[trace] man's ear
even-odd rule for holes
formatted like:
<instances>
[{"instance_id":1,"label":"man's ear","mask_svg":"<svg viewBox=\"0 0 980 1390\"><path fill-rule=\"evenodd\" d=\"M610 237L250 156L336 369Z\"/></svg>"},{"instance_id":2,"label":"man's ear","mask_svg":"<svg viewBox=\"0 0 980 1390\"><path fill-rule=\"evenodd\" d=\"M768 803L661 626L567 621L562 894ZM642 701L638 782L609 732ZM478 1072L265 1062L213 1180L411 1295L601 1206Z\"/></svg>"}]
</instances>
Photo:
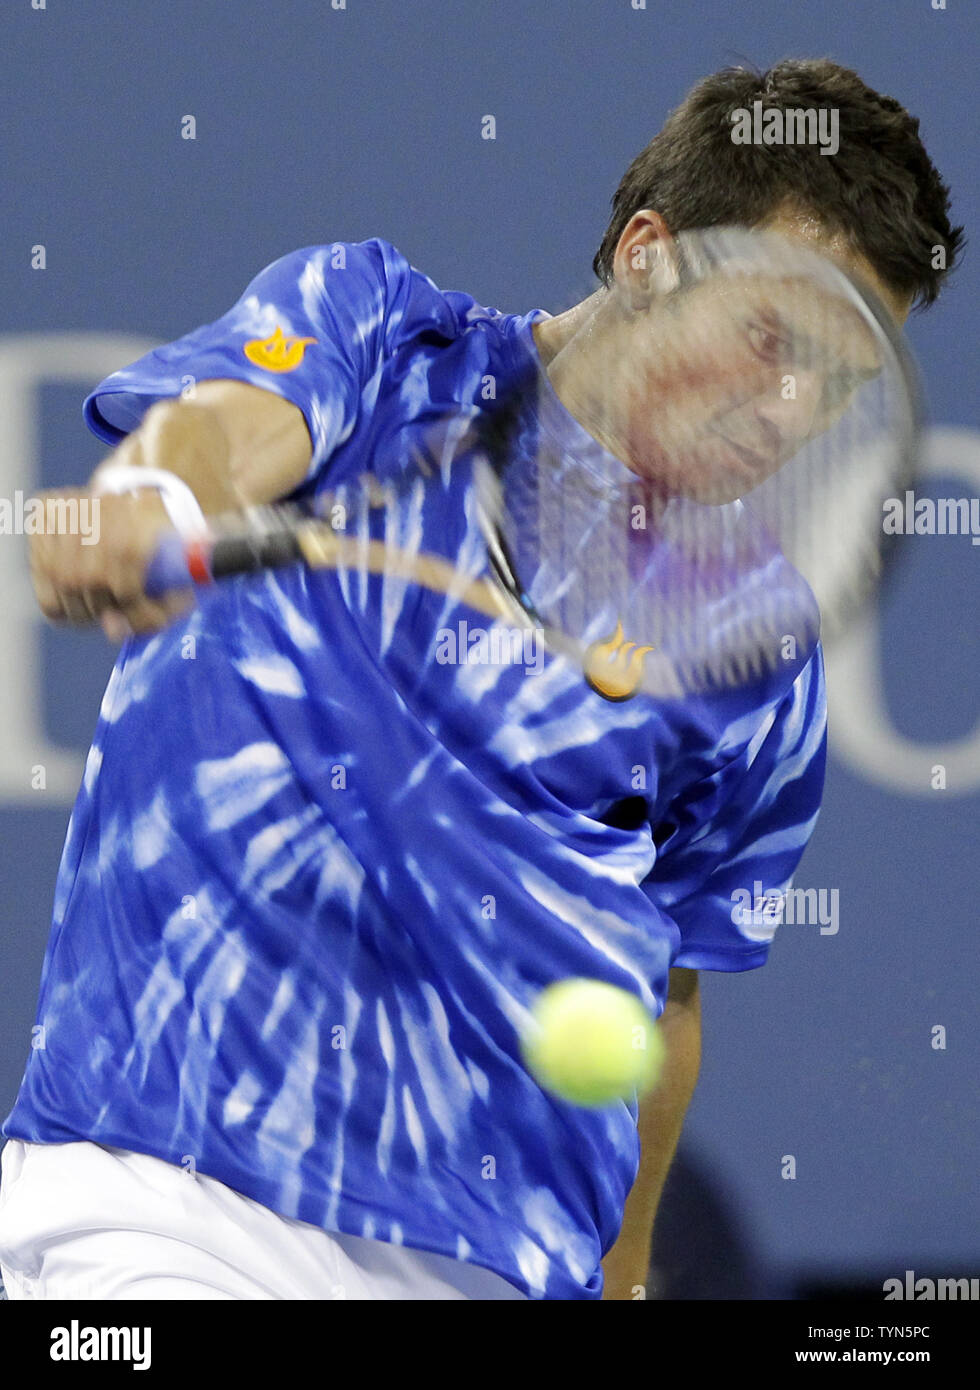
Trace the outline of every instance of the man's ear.
<instances>
[{"instance_id":1,"label":"man's ear","mask_svg":"<svg viewBox=\"0 0 980 1390\"><path fill-rule=\"evenodd\" d=\"M658 213L645 210L635 214L624 230L616 250L613 265L616 282L626 294L631 308L638 310L648 307L651 301L669 294L678 287L680 280L676 245L663 219Z\"/></svg>"},{"instance_id":2,"label":"man's ear","mask_svg":"<svg viewBox=\"0 0 980 1390\"><path fill-rule=\"evenodd\" d=\"M650 273L652 291L661 297L677 289L680 282L680 276L677 261L676 245L672 238L669 242L657 241L651 249L653 253L653 263Z\"/></svg>"}]
</instances>

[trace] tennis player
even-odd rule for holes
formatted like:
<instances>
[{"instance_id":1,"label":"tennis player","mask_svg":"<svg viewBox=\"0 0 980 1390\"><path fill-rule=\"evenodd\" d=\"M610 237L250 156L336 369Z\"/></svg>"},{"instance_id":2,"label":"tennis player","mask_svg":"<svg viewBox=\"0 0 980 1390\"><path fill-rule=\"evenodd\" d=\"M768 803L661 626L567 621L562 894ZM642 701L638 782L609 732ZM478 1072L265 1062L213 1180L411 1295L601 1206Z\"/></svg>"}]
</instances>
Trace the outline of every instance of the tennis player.
<instances>
[{"instance_id":1,"label":"tennis player","mask_svg":"<svg viewBox=\"0 0 980 1390\"><path fill-rule=\"evenodd\" d=\"M770 226L833 257L873 288L897 321L935 297L959 245L945 190L906 111L844 69L825 61L783 63L765 75L729 69L701 81L624 175L595 264L600 289L567 313L509 315L437 286L383 239L303 248L266 267L227 314L103 380L83 406L88 425L114 449L99 475L122 464L143 475L102 502L100 545L36 537L31 563L40 608L54 621L98 623L125 640L108 687L63 853L31 1054L17 1100L3 1127L0 1268L11 1299L585 1299L637 1297L647 1279L654 1214L700 1065L699 970L749 970L767 961L774 921L732 911L733 891L756 882L776 896L788 886L819 813L825 754L825 695L819 646L770 681L711 698L659 703L624 686L605 691L562 663L439 661L435 655L436 600L410 585L349 585L296 567L158 601L142 592L146 563L187 489L206 515L281 498L308 501L369 468L384 478L427 447L427 428L444 410L479 406L485 387L543 367L551 387L540 424L564 456L633 468L652 440L635 402L618 417L594 413L594 383L645 371L661 405L686 388L644 350L643 317L670 272L673 233L723 223ZM668 1056L661 1085L644 1101L583 1110L546 1094L521 1066L516 1025L542 986L575 975L631 988L660 1019ZM831 107L839 113L840 149L732 141L732 111ZM575 372L560 370L562 348L615 285L630 311L616 329L594 335ZM476 543L463 511L449 520L456 547Z\"/></svg>"}]
</instances>

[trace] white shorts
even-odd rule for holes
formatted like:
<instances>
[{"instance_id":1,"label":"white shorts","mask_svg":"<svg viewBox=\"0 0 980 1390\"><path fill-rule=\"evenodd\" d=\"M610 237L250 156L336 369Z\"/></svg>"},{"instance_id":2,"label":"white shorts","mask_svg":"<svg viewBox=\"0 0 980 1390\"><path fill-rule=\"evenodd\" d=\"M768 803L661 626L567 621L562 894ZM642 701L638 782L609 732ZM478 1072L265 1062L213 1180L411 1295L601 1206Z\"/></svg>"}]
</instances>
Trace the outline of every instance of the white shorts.
<instances>
[{"instance_id":1,"label":"white shorts","mask_svg":"<svg viewBox=\"0 0 980 1390\"><path fill-rule=\"evenodd\" d=\"M210 1177L191 1174L155 1157L87 1142L40 1144L9 1139L0 1158L0 1271L9 1299L96 1300L508 1300L526 1297L500 1275L460 1260L386 1242L331 1232L278 1214Z\"/></svg>"}]
</instances>

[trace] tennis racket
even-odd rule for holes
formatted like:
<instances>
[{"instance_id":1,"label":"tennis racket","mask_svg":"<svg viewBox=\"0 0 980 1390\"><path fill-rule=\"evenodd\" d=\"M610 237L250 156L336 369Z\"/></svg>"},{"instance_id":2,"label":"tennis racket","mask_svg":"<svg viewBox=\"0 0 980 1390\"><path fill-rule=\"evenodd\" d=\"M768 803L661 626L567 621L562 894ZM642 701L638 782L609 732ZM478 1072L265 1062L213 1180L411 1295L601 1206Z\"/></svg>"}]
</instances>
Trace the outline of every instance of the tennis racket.
<instances>
[{"instance_id":1,"label":"tennis racket","mask_svg":"<svg viewBox=\"0 0 980 1390\"><path fill-rule=\"evenodd\" d=\"M891 318L870 292L823 255L770 232L717 228L680 234L665 250L655 293L639 305L617 284L587 300L577 329L544 369L537 366L486 405L461 404L433 426L431 442L392 477L372 473L318 497L311 508L263 507L216 520L204 541L165 536L148 569L148 595L295 564L334 572L343 585L421 586L491 621L534 628L555 656L578 663L599 693L615 701L640 692L662 698L732 688L804 659L819 638L832 639L876 590L887 554L882 505L913 486L921 421L916 372ZM468 541L443 552L415 520L463 479Z\"/></svg>"}]
</instances>

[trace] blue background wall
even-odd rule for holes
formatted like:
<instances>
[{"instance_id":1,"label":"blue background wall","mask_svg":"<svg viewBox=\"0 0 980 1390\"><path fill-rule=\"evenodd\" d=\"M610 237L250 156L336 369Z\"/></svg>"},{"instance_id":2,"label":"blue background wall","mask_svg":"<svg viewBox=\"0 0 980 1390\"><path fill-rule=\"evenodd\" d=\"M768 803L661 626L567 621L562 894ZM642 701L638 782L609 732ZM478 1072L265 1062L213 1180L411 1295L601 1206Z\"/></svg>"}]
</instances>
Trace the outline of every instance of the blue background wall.
<instances>
[{"instance_id":1,"label":"blue background wall","mask_svg":"<svg viewBox=\"0 0 980 1390\"><path fill-rule=\"evenodd\" d=\"M976 128L977 13L965 0L938 11L923 0L702 0L696 5L620 0L351 0L339 11L327 0L102 0L84 5L5 0L0 27L0 209L0 389L17 394L18 363L41 361L37 407L0 447L0 492L83 481L103 454L80 422L80 399L111 368L226 311L260 267L299 245L383 235L444 288L461 288L506 311L561 310L595 288L589 268L619 175L695 79L729 62L830 55L918 114L927 147L954 191L956 221L978 227ZM692 1247L724 1293L774 1293L817 1279L978 1271L977 813L980 808L978 552L964 537L913 539L883 602L880 627L853 639L881 676L881 704L872 708L868 679L831 669L831 720L837 741L821 820L796 884L840 890L840 932L785 925L763 971L704 977L705 1061L657 1244L660 1267L687 1270L689 1291ZM34 791L29 768L38 760L0 704L0 1112L9 1109L27 1052L54 879L70 805L73 765ZM48 632L27 618L23 541L0 537L11 596L0 619L0 653L10 681L36 681L37 724L50 744L79 757L86 749L113 656L99 636ZM935 495L977 495L980 450L975 401L977 263L970 253L938 306L909 325L935 424L959 429L931 441ZM721 1232L732 1221L731 1240L755 1271L721 1285ZM929 769L946 764L947 790L932 790ZM31 270L30 247L46 246L47 269ZM180 139L181 117L196 116L197 140ZM497 117L497 140L480 139L485 114ZM785 1154L797 1158L796 1180L779 1176ZM931 1046L935 1024L948 1030L945 1050ZM704 1222L718 1202L728 1217Z\"/></svg>"}]
</instances>

